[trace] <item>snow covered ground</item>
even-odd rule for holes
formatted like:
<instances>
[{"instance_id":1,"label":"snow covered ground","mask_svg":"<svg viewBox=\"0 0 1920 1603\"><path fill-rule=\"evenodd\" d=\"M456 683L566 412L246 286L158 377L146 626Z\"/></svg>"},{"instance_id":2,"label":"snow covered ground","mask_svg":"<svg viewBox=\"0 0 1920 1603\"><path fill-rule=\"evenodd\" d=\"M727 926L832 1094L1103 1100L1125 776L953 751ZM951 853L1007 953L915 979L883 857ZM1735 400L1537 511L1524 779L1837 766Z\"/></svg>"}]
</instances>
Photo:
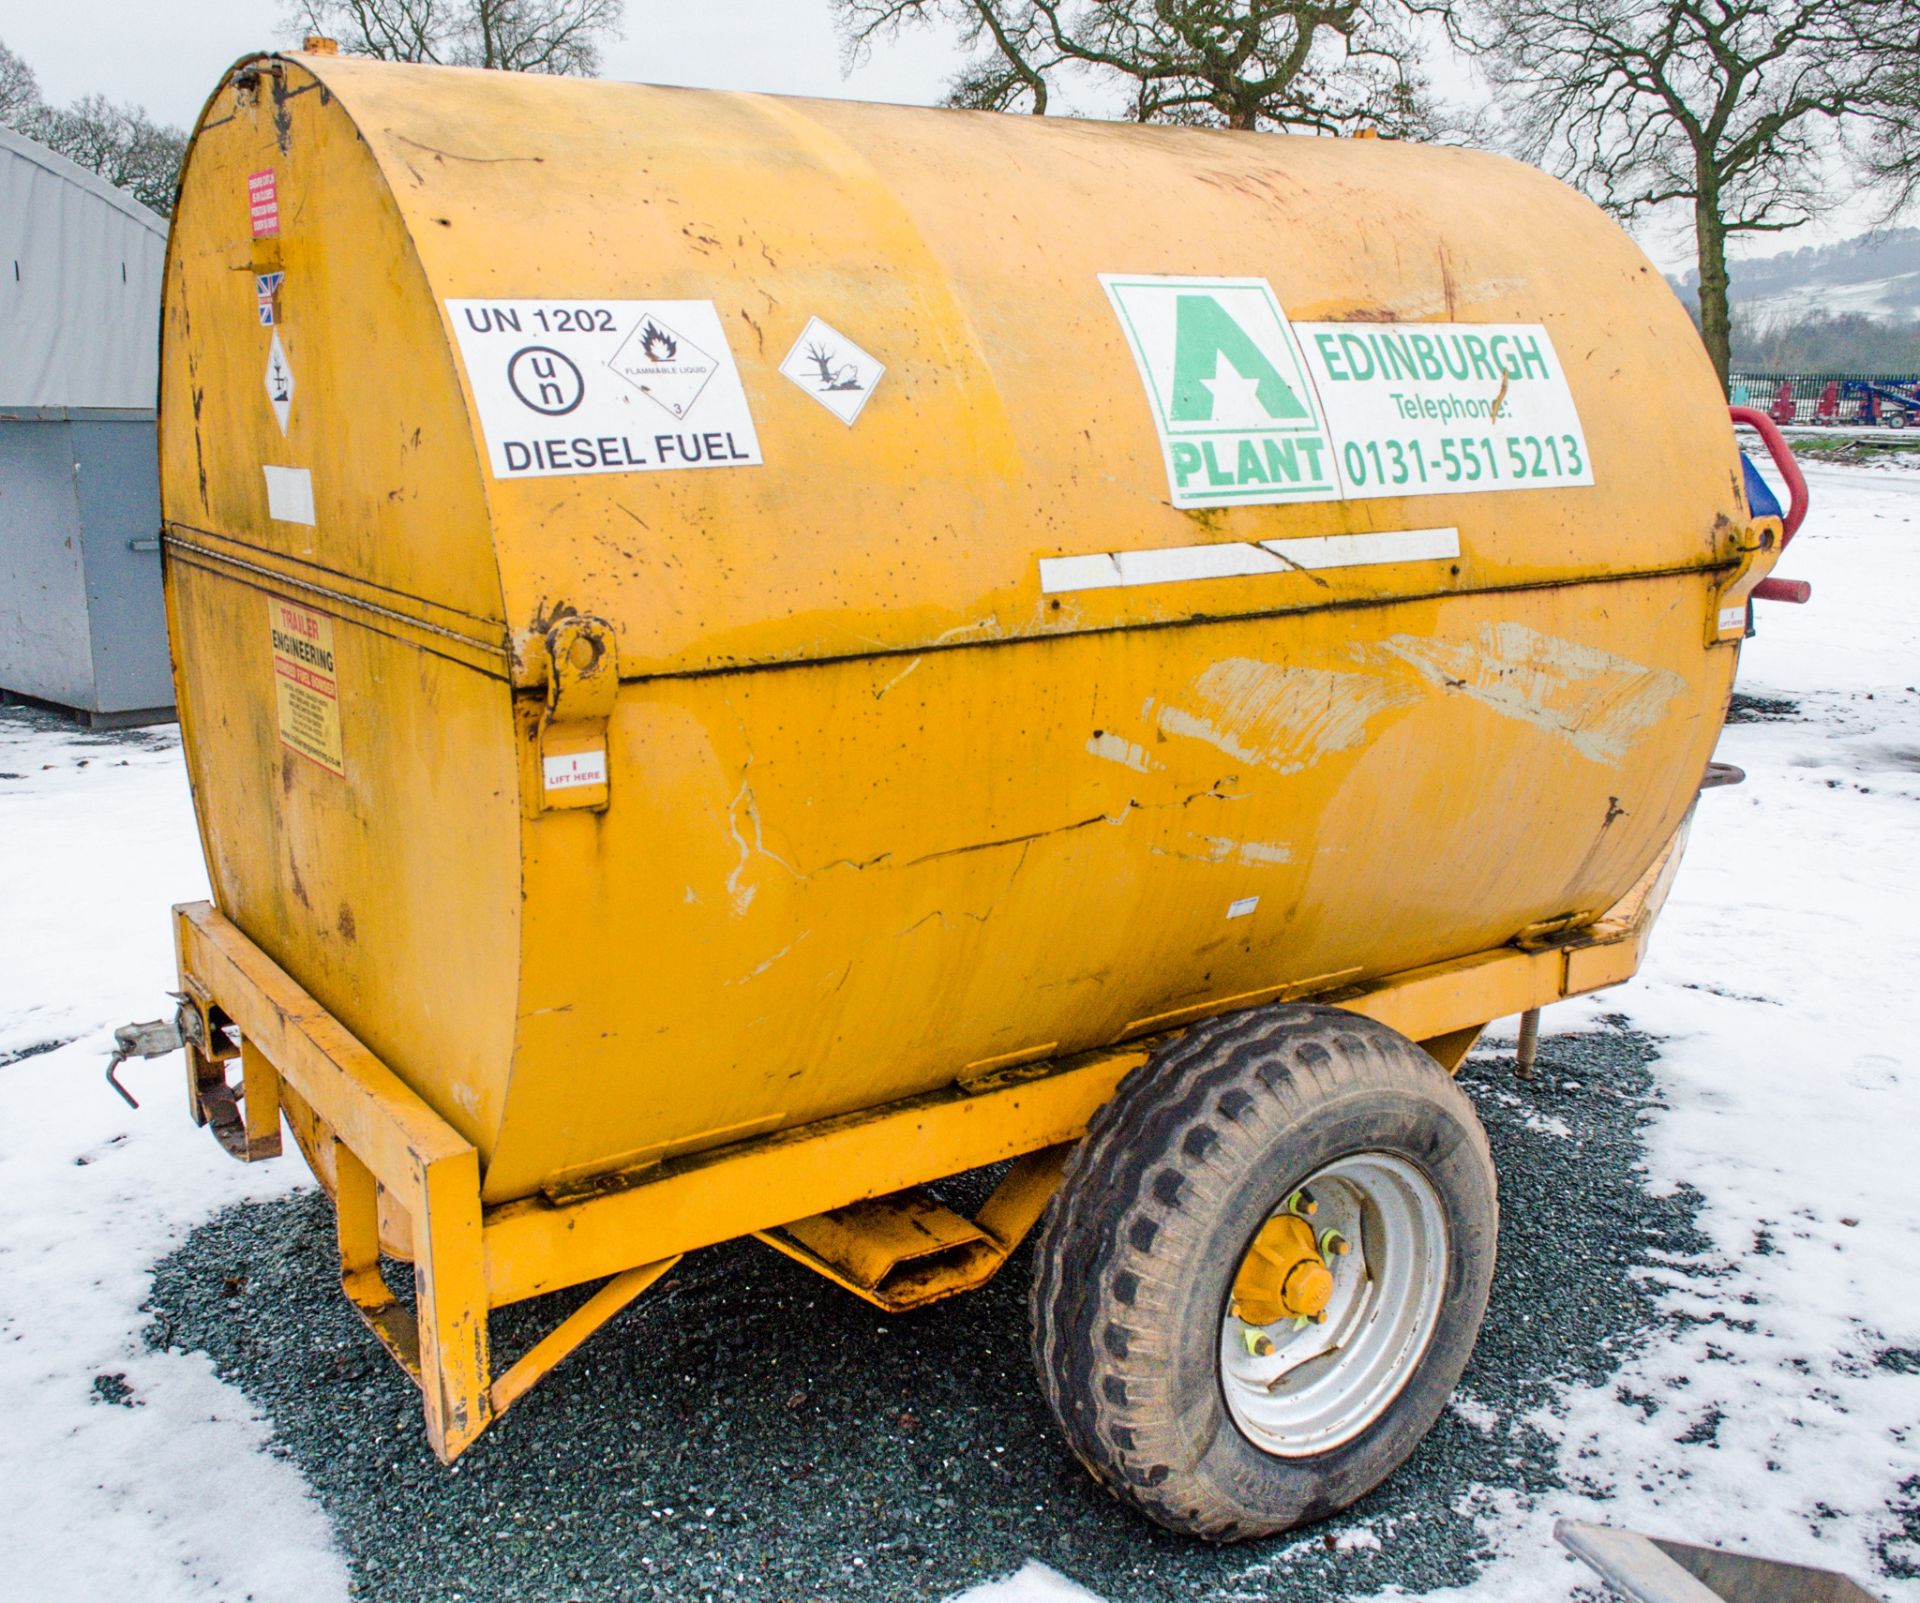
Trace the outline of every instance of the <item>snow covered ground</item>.
<instances>
[{"instance_id":1,"label":"snow covered ground","mask_svg":"<svg viewBox=\"0 0 1920 1603\"><path fill-rule=\"evenodd\" d=\"M1920 947L1912 912L1920 823L1920 471L1813 468L1814 513L1781 571L1814 582L1811 607L1766 607L1742 668L1742 689L1789 715L1729 726L1720 755L1748 769L1747 785L1703 798L1689 856L1643 975L1630 987L1549 1014L1550 1033L1618 1012L1665 1043L1659 1075L1669 1105L1649 1130L1653 1187L1694 1187L1713 1251L1661 1274L1669 1322L1607 1386L1570 1394L1535 1422L1558 1443L1568 1492L1526 1501L1489 1485L1459 1511L1486 1531L1499 1556L1461 1599L1566 1599L1585 1577L1550 1541L1555 1517L1589 1518L1851 1570L1893 1603L1920 1603L1920 1368L1920 1053L1912 1026ZM27 714L0 713L0 1254L0 1600L254 1599L262 1603L332 1603L347 1596L347 1564L294 1466L266 1450L269 1426L195 1354L150 1351L141 1338L149 1268L195 1225L231 1203L280 1195L303 1184L297 1161L242 1168L182 1117L178 1060L128 1069L141 1111L114 1100L97 1075L115 1024L159 1014L173 976L165 907L206 889L175 738L96 738ZM978 1603L1058 1603L1091 1595L1037 1565L969 1595ZM1346 1539L1366 1540L1364 1507Z\"/></svg>"},{"instance_id":2,"label":"snow covered ground","mask_svg":"<svg viewBox=\"0 0 1920 1603\"><path fill-rule=\"evenodd\" d=\"M1911 320L1920 301L1920 274L1906 272L1876 279L1840 284L1817 283L1800 285L1770 295L1738 298L1740 310L1762 327L1791 321L1811 315L1836 315L1854 312L1897 321Z\"/></svg>"}]
</instances>

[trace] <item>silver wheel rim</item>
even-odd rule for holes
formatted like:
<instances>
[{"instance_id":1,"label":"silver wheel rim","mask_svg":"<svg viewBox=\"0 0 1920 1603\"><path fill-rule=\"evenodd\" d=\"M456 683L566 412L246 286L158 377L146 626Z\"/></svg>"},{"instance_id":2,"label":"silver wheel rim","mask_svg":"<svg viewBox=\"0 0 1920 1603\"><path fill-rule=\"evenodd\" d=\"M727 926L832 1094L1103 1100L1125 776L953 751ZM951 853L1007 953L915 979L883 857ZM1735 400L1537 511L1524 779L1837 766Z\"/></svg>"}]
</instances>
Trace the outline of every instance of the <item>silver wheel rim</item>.
<instances>
[{"instance_id":1,"label":"silver wheel rim","mask_svg":"<svg viewBox=\"0 0 1920 1603\"><path fill-rule=\"evenodd\" d=\"M1351 1243L1347 1254L1327 1260L1334 1281L1323 1324L1289 1320L1251 1328L1228 1311L1222 1321L1219 1344L1222 1387L1230 1415L1243 1435L1264 1453L1290 1458L1321 1454L1353 1440L1376 1421L1405 1387L1423 1356L1439 1320L1449 1255L1446 1222L1436 1188L1416 1167L1387 1153L1361 1153L1328 1164L1304 1183L1318 1206L1310 1221L1317 1237L1335 1229ZM1259 1330L1273 1345L1262 1357L1248 1349L1249 1330Z\"/></svg>"}]
</instances>

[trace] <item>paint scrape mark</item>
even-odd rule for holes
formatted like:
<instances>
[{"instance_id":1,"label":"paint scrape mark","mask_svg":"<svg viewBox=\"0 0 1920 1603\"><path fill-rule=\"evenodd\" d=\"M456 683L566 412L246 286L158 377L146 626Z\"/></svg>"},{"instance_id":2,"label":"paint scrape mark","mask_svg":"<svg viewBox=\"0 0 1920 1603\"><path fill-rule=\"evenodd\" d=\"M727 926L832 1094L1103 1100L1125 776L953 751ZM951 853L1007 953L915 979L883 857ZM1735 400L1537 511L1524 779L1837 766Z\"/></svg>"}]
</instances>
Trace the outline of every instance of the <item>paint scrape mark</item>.
<instances>
[{"instance_id":1,"label":"paint scrape mark","mask_svg":"<svg viewBox=\"0 0 1920 1603\"><path fill-rule=\"evenodd\" d=\"M1293 860L1290 849L1286 844L1251 841L1242 842L1218 837L1208 837L1208 843L1219 850L1219 860L1233 862L1244 865L1265 865L1284 864Z\"/></svg>"},{"instance_id":2,"label":"paint scrape mark","mask_svg":"<svg viewBox=\"0 0 1920 1603\"><path fill-rule=\"evenodd\" d=\"M1378 649L1412 666L1432 683L1461 692L1504 716L1513 717L1566 740L1579 754L1602 764L1617 765L1685 687L1685 680L1671 671L1643 666L1598 648L1548 635L1515 622L1484 624L1473 641L1448 641L1413 635L1393 636Z\"/></svg>"},{"instance_id":3,"label":"paint scrape mark","mask_svg":"<svg viewBox=\"0 0 1920 1603\"><path fill-rule=\"evenodd\" d=\"M1187 836L1186 841L1199 841L1198 850L1183 850L1171 845L1152 844L1148 849L1156 855L1173 857L1184 861L1247 866L1264 866L1292 862L1291 848L1281 843L1245 842L1225 837L1203 836Z\"/></svg>"},{"instance_id":4,"label":"paint scrape mark","mask_svg":"<svg viewBox=\"0 0 1920 1603\"><path fill-rule=\"evenodd\" d=\"M744 779L728 810L728 824L730 835L739 853L738 861L726 880L726 887L735 916L745 915L757 894L758 885L743 883L752 855L763 856L774 862L796 879L804 878L792 865L765 847L763 828L757 809L757 804L750 781ZM742 829L740 822L743 813L751 829L751 843Z\"/></svg>"},{"instance_id":5,"label":"paint scrape mark","mask_svg":"<svg viewBox=\"0 0 1920 1603\"><path fill-rule=\"evenodd\" d=\"M800 944L809 938L811 931L807 931L769 957L746 974L727 982L728 986L743 984L764 973L789 954Z\"/></svg>"},{"instance_id":6,"label":"paint scrape mark","mask_svg":"<svg viewBox=\"0 0 1920 1603\"><path fill-rule=\"evenodd\" d=\"M1212 665L1195 680L1186 707L1160 706L1157 719L1160 734L1202 740L1238 761L1261 765L1283 774L1298 773L1328 754L1354 749L1365 742L1370 721L1384 712L1419 701L1418 692L1375 674L1282 666L1254 659L1228 658Z\"/></svg>"},{"instance_id":7,"label":"paint scrape mark","mask_svg":"<svg viewBox=\"0 0 1920 1603\"><path fill-rule=\"evenodd\" d=\"M726 887L735 916L745 915L757 893L757 886L741 884L750 862L751 847L740 829L738 815L741 804L750 797L749 787L743 782L740 793L736 797L728 812L729 831L739 853L738 861L726 880Z\"/></svg>"},{"instance_id":8,"label":"paint scrape mark","mask_svg":"<svg viewBox=\"0 0 1920 1603\"><path fill-rule=\"evenodd\" d=\"M1153 759L1136 743L1128 741L1121 735L1108 731L1098 732L1088 740L1085 748L1089 754L1120 765L1143 774L1162 770L1164 765Z\"/></svg>"},{"instance_id":9,"label":"paint scrape mark","mask_svg":"<svg viewBox=\"0 0 1920 1603\"><path fill-rule=\"evenodd\" d=\"M879 700L921 665L923 658L915 657L906 667L872 692L874 699Z\"/></svg>"}]
</instances>

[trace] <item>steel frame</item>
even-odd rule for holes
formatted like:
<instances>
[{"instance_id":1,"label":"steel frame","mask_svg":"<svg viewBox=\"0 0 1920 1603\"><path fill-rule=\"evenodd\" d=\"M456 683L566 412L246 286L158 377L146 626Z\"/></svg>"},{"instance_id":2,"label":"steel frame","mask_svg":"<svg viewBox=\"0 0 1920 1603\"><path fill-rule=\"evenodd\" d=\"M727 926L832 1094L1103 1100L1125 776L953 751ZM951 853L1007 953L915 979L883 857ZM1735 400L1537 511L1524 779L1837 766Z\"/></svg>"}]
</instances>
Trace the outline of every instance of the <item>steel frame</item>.
<instances>
[{"instance_id":1,"label":"steel frame","mask_svg":"<svg viewBox=\"0 0 1920 1603\"><path fill-rule=\"evenodd\" d=\"M181 989L202 1025L188 1046L190 1107L235 1156L249 1162L279 1154L281 1111L307 1141L329 1143L342 1289L375 1336L421 1389L430 1443L450 1463L538 1380L692 1250L752 1234L882 1307L912 1306L977 1286L994 1273L1045 1209L1067 1152L1095 1110L1168 1034L1015 1068L948 1089L616 1175L558 1202L542 1195L483 1207L479 1152L210 903L174 908ZM1634 973L1684 847L1685 825L1632 891L1598 923L1355 985L1277 989L1257 999L1328 1001L1392 1026L1455 1070L1488 1021L1624 981ZM490 1309L603 1278L592 1297L496 1377L487 1332ZM1007 1159L1021 1159L972 1223L933 1209L910 1188ZM416 1293L412 1309L393 1293L382 1267L381 1196L409 1222ZM242 1081L228 1084L228 1064L238 1058ZM1213 1009L1224 1012L1253 999L1231 998Z\"/></svg>"}]
</instances>

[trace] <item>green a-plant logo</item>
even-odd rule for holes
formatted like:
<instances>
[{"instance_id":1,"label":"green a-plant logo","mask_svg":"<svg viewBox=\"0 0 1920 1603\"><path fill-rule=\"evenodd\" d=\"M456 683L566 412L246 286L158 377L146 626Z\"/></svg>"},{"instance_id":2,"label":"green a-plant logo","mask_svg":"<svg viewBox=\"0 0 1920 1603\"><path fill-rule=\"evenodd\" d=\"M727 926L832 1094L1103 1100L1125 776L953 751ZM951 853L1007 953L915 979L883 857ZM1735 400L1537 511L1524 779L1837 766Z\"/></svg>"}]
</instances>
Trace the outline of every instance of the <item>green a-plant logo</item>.
<instances>
[{"instance_id":1,"label":"green a-plant logo","mask_svg":"<svg viewBox=\"0 0 1920 1603\"><path fill-rule=\"evenodd\" d=\"M1329 434L1291 329L1266 280L1101 275L1133 354L1162 445L1171 499L1180 508L1332 499L1339 494Z\"/></svg>"}]
</instances>

